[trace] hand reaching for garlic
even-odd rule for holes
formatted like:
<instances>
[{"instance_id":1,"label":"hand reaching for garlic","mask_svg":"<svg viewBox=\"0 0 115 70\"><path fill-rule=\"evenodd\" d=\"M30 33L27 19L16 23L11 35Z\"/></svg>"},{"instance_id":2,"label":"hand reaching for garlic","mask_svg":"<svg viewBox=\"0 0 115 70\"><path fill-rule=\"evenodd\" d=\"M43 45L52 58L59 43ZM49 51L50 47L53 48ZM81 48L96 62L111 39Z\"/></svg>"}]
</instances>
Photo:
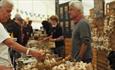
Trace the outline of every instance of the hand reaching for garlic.
<instances>
[{"instance_id":1,"label":"hand reaching for garlic","mask_svg":"<svg viewBox=\"0 0 115 70\"><path fill-rule=\"evenodd\" d=\"M35 57L38 61L44 61L45 59L45 55L43 53L33 50L35 51L31 50L30 52L34 58Z\"/></svg>"}]
</instances>

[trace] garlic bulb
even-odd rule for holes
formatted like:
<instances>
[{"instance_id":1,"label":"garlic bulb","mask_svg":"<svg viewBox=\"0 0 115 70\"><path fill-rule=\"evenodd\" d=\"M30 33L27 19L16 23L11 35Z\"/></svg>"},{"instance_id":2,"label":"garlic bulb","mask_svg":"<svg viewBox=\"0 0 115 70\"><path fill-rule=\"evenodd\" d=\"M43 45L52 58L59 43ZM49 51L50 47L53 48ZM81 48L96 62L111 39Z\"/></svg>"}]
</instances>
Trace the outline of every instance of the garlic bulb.
<instances>
[{"instance_id":1,"label":"garlic bulb","mask_svg":"<svg viewBox=\"0 0 115 70\"><path fill-rule=\"evenodd\" d=\"M58 67L58 70L65 70L65 65L64 64L60 64Z\"/></svg>"},{"instance_id":2,"label":"garlic bulb","mask_svg":"<svg viewBox=\"0 0 115 70\"><path fill-rule=\"evenodd\" d=\"M57 67L59 66L56 66L51 69L53 70L57 70Z\"/></svg>"}]
</instances>

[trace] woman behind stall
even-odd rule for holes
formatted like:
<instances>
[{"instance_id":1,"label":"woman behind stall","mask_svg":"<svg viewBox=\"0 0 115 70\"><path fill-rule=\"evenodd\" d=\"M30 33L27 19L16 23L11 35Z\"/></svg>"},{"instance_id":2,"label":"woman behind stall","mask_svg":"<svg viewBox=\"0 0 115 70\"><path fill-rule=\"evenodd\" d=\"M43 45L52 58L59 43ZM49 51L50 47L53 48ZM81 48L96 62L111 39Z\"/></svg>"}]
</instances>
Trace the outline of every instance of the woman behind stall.
<instances>
[{"instance_id":1,"label":"woman behind stall","mask_svg":"<svg viewBox=\"0 0 115 70\"><path fill-rule=\"evenodd\" d=\"M65 51L64 47L65 49L64 44L64 39L62 27L58 24L58 17L53 15L53 17L52 15L49 19L50 24L51 22L52 29L50 37L50 41L55 42L55 48L52 48L52 49L54 53L55 54L56 54L60 57L65 57Z\"/></svg>"}]
</instances>

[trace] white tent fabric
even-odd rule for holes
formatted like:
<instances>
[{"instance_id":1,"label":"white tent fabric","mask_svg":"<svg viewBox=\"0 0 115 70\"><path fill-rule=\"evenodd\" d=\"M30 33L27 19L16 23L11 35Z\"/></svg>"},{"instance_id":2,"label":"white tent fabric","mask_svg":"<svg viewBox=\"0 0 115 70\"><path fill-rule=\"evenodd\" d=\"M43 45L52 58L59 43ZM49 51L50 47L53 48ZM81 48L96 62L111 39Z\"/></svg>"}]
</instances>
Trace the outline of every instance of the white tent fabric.
<instances>
[{"instance_id":1,"label":"white tent fabric","mask_svg":"<svg viewBox=\"0 0 115 70\"><path fill-rule=\"evenodd\" d=\"M27 16L31 18L34 18L35 20L35 17L43 18L47 18L49 14L50 17L50 15L54 15L55 13L55 0L13 0L14 4L14 9L12 13L12 19L14 16L16 12L17 14L17 8L20 15L21 14L23 18L27 17Z\"/></svg>"}]
</instances>

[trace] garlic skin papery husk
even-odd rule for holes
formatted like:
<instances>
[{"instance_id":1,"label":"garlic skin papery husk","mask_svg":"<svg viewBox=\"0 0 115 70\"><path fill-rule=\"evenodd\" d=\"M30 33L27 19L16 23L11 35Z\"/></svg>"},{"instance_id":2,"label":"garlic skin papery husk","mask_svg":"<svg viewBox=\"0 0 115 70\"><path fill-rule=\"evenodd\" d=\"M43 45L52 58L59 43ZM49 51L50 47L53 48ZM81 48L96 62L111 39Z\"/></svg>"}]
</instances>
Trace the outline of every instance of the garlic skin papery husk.
<instances>
[{"instance_id":1,"label":"garlic skin papery husk","mask_svg":"<svg viewBox=\"0 0 115 70\"><path fill-rule=\"evenodd\" d=\"M54 70L58 70L58 66L55 66L51 69Z\"/></svg>"},{"instance_id":2,"label":"garlic skin papery husk","mask_svg":"<svg viewBox=\"0 0 115 70\"><path fill-rule=\"evenodd\" d=\"M65 70L66 69L64 64L60 64L58 67L58 70Z\"/></svg>"},{"instance_id":3,"label":"garlic skin papery husk","mask_svg":"<svg viewBox=\"0 0 115 70\"><path fill-rule=\"evenodd\" d=\"M74 62L66 61L66 62L53 67L52 70L93 70L91 63L88 63L88 64L81 61L82 62Z\"/></svg>"},{"instance_id":4,"label":"garlic skin papery husk","mask_svg":"<svg viewBox=\"0 0 115 70\"><path fill-rule=\"evenodd\" d=\"M83 61L79 62L78 61L75 65L75 68L79 70L86 70L86 68L87 64L82 62Z\"/></svg>"}]
</instances>

